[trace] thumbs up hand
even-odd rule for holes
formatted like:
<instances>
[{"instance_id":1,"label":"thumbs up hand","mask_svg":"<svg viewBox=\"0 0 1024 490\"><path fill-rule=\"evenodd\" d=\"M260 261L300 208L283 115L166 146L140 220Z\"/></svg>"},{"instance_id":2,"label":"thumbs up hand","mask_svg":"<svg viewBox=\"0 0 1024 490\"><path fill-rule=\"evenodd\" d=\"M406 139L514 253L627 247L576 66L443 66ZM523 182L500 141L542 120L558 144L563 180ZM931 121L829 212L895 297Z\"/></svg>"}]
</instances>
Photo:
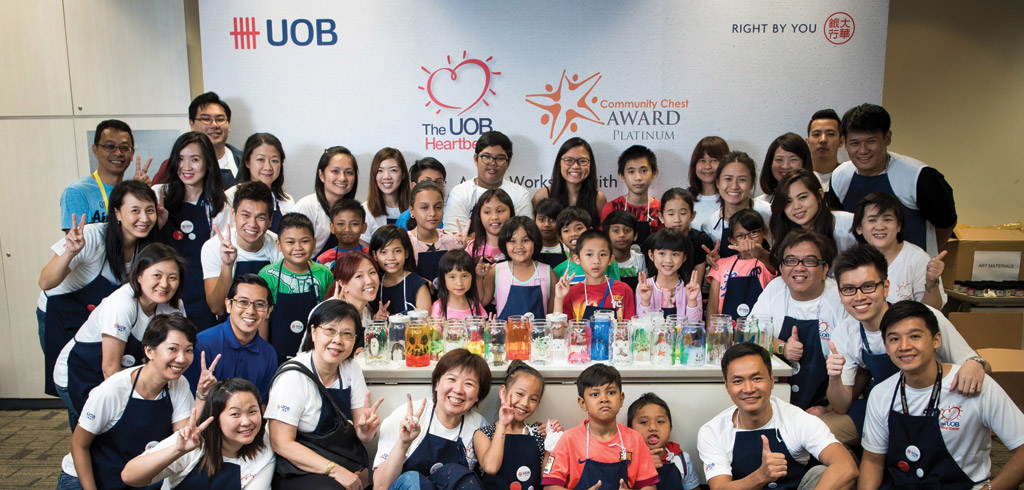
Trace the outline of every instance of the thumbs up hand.
<instances>
[{"instance_id":1,"label":"thumbs up hand","mask_svg":"<svg viewBox=\"0 0 1024 490\"><path fill-rule=\"evenodd\" d=\"M798 336L798 331L795 325L792 328L792 333L789 339L786 340L785 344L784 355L785 359L791 362L799 361L802 357L803 351L803 345Z\"/></svg>"},{"instance_id":2,"label":"thumbs up hand","mask_svg":"<svg viewBox=\"0 0 1024 490\"><path fill-rule=\"evenodd\" d=\"M947 251L942 251L935 257L929 260L926 267L926 276L925 284L928 289L935 287L944 270L945 265L942 259L947 255Z\"/></svg>"},{"instance_id":3,"label":"thumbs up hand","mask_svg":"<svg viewBox=\"0 0 1024 490\"><path fill-rule=\"evenodd\" d=\"M773 482L787 475L787 463L783 454L772 452L767 436L762 434L761 438L763 443L762 458L762 465L758 470L765 482Z\"/></svg>"},{"instance_id":4,"label":"thumbs up hand","mask_svg":"<svg viewBox=\"0 0 1024 490\"><path fill-rule=\"evenodd\" d=\"M837 351L837 349L833 342L829 340L829 347L831 351L826 360L826 366L828 377L837 377L841 376L845 362L845 357Z\"/></svg>"}]
</instances>

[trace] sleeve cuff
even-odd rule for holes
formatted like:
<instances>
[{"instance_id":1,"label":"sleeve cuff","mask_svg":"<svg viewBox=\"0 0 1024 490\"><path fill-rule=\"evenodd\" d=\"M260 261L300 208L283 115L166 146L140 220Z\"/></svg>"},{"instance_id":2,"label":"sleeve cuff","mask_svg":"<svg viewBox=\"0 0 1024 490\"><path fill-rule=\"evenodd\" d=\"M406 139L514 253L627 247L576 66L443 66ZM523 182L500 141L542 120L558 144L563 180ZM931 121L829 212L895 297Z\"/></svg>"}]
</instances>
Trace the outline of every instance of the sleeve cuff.
<instances>
[{"instance_id":1,"label":"sleeve cuff","mask_svg":"<svg viewBox=\"0 0 1024 490\"><path fill-rule=\"evenodd\" d=\"M567 483L566 481L556 477L543 477L540 485L545 486L550 485L564 487L562 488L567 488Z\"/></svg>"},{"instance_id":2,"label":"sleeve cuff","mask_svg":"<svg viewBox=\"0 0 1024 490\"><path fill-rule=\"evenodd\" d=\"M655 477L643 480L639 480L634 484L633 488L643 488L649 486L654 486L659 483L659 479L656 475Z\"/></svg>"}]
</instances>

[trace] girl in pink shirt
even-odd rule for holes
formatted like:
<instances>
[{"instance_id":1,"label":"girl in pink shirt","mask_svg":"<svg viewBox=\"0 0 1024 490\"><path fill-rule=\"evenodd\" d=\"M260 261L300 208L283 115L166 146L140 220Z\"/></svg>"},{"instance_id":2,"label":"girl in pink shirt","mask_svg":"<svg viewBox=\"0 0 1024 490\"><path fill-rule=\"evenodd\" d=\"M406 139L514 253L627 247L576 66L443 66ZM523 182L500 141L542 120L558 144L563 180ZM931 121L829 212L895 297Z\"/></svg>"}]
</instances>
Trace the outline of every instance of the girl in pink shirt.
<instances>
[{"instance_id":1,"label":"girl in pink shirt","mask_svg":"<svg viewBox=\"0 0 1024 490\"><path fill-rule=\"evenodd\" d=\"M438 299L432 304L431 316L436 318L455 319L463 319L468 316L487 316L479 298L474 271L475 265L471 256L464 250L450 250L445 253L440 260L438 268Z\"/></svg>"},{"instance_id":2,"label":"girl in pink shirt","mask_svg":"<svg viewBox=\"0 0 1024 490\"><path fill-rule=\"evenodd\" d=\"M709 317L715 314L727 314L735 318L747 316L765 286L776 276L777 272L771 265L769 251L765 249L763 240L767 233L764 221L760 214L752 210L740 210L729 219L729 249L738 250L739 254L718 259L717 266L708 272L708 278L710 289L707 311Z\"/></svg>"}]
</instances>

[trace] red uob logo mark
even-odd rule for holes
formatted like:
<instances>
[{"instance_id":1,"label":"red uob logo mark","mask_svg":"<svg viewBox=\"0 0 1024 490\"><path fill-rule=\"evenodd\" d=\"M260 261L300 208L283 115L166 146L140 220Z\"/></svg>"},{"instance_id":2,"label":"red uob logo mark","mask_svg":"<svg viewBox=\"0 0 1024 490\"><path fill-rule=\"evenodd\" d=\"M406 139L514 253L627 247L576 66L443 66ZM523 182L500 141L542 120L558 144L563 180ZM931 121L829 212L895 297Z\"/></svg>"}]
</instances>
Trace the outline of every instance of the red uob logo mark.
<instances>
[{"instance_id":1,"label":"red uob logo mark","mask_svg":"<svg viewBox=\"0 0 1024 490\"><path fill-rule=\"evenodd\" d=\"M458 115L463 114L481 102L486 106L490 106L485 99L486 94L497 95L491 87L493 76L501 75L501 72L492 71L489 64L494 57L489 57L484 60L473 58L467 58L467 52L463 51L462 60L454 64L450 55L446 57L447 66L431 70L424 66L420 68L429 75L426 83L418 88L426 92L429 99L425 106L433 104L437 106L436 114L440 114L444 109L461 110Z\"/></svg>"}]
</instances>

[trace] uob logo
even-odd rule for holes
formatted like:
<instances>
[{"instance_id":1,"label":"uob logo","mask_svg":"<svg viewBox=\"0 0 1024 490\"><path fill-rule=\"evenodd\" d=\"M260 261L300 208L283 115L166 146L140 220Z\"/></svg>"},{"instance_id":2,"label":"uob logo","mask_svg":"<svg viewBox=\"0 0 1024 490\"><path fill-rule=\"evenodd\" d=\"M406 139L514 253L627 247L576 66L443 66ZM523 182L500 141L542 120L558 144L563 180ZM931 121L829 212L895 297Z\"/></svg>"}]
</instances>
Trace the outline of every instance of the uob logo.
<instances>
[{"instance_id":1,"label":"uob logo","mask_svg":"<svg viewBox=\"0 0 1024 490\"><path fill-rule=\"evenodd\" d=\"M275 21L271 19L266 19L266 34L268 44L275 47L284 46L290 42L297 46L308 46L315 41L317 46L327 46L337 44L336 22L332 19L295 19L291 21L287 19L280 19L279 27L275 29ZM257 23L255 17L233 17L233 29L228 33L234 38L235 44L234 50L257 49L257 37L262 34L257 28Z\"/></svg>"}]
</instances>

